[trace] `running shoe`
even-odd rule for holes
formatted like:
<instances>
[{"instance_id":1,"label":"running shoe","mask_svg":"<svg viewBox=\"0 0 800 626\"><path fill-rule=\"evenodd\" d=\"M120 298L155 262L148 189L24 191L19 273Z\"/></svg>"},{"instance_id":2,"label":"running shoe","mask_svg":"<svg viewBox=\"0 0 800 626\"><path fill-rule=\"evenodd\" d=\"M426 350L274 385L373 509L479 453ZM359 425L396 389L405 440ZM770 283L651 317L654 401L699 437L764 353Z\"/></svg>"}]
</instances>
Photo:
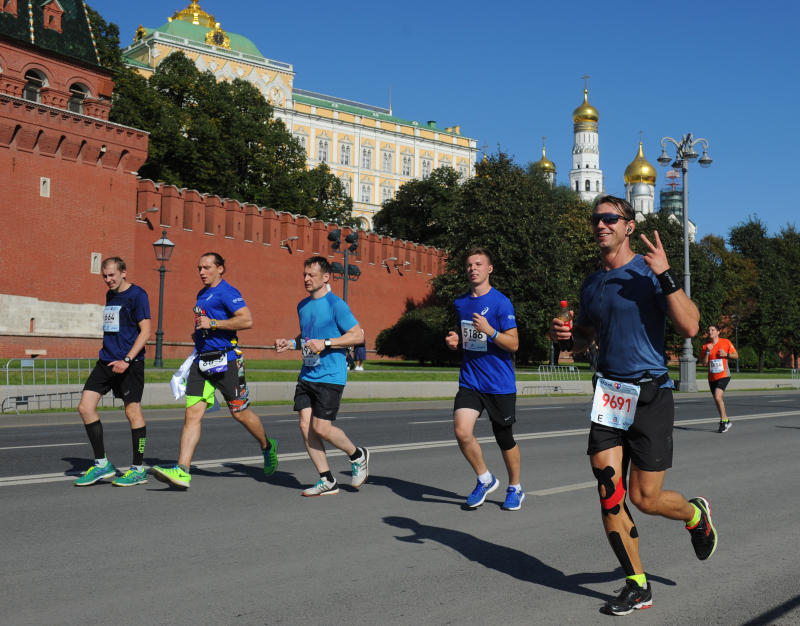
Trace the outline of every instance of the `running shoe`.
<instances>
[{"instance_id":1,"label":"running shoe","mask_svg":"<svg viewBox=\"0 0 800 626\"><path fill-rule=\"evenodd\" d=\"M616 598L608 601L605 606L605 612L614 615L621 616L629 614L634 610L641 609L647 609L652 607L652 594L651 587L648 583L646 588L642 588L633 579L626 579L625 587L614 592L621 592Z\"/></svg>"},{"instance_id":2,"label":"running shoe","mask_svg":"<svg viewBox=\"0 0 800 626\"><path fill-rule=\"evenodd\" d=\"M267 439L270 445L268 450L263 450L264 462L264 474L268 477L275 473L278 466L277 441L271 437Z\"/></svg>"},{"instance_id":3,"label":"running shoe","mask_svg":"<svg viewBox=\"0 0 800 626\"><path fill-rule=\"evenodd\" d=\"M74 482L74 486L88 486L94 484L99 481L116 475L116 469L109 461L105 465L101 466L96 463L87 470L78 478Z\"/></svg>"},{"instance_id":4,"label":"running shoe","mask_svg":"<svg viewBox=\"0 0 800 626\"><path fill-rule=\"evenodd\" d=\"M700 509L701 513L700 519L694 527L686 527L691 536L691 541L697 557L700 560L706 560L713 554L717 546L717 534L711 520L711 511L709 503L705 498L699 497L688 500Z\"/></svg>"},{"instance_id":5,"label":"running shoe","mask_svg":"<svg viewBox=\"0 0 800 626\"><path fill-rule=\"evenodd\" d=\"M178 464L169 467L161 466L153 466L152 473L157 480L179 487L187 489L190 487L191 477L189 473L185 471Z\"/></svg>"},{"instance_id":6,"label":"running shoe","mask_svg":"<svg viewBox=\"0 0 800 626\"><path fill-rule=\"evenodd\" d=\"M469 508L476 508L482 505L487 495L497 489L499 485L499 481L493 474L491 483L485 484L479 480L478 480L475 488L467 499L466 503Z\"/></svg>"},{"instance_id":7,"label":"running shoe","mask_svg":"<svg viewBox=\"0 0 800 626\"><path fill-rule=\"evenodd\" d=\"M512 511L520 510L522 502L525 498L525 493L521 488L519 489L509 486L507 489L505 502L502 506L502 509Z\"/></svg>"},{"instance_id":8,"label":"running shoe","mask_svg":"<svg viewBox=\"0 0 800 626\"><path fill-rule=\"evenodd\" d=\"M369 458L370 454L368 448L361 447L360 449L362 454L359 458L352 462L352 478L351 485L355 488L360 487L367 479L369 472Z\"/></svg>"},{"instance_id":9,"label":"running shoe","mask_svg":"<svg viewBox=\"0 0 800 626\"><path fill-rule=\"evenodd\" d=\"M335 479L331 483L321 476L320 478L313 486L306 489L302 492L303 496L308 497L338 494L339 491L338 484Z\"/></svg>"},{"instance_id":10,"label":"running shoe","mask_svg":"<svg viewBox=\"0 0 800 626\"><path fill-rule=\"evenodd\" d=\"M725 420L727 421L720 421L718 431L721 434L726 432L731 429L732 424L730 420Z\"/></svg>"},{"instance_id":11,"label":"running shoe","mask_svg":"<svg viewBox=\"0 0 800 626\"><path fill-rule=\"evenodd\" d=\"M147 483L147 475L145 469L138 470L131 468L120 477L115 479L112 483L114 486L123 487L135 486L135 485Z\"/></svg>"}]
</instances>

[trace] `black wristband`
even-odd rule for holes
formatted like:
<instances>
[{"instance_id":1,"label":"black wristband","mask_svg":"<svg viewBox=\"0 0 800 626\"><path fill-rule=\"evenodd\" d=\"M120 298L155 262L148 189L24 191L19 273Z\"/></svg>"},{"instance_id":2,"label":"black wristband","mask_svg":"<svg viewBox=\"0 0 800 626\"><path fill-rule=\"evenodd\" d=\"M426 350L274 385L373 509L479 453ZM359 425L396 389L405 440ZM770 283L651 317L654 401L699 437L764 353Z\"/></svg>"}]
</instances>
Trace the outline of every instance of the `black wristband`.
<instances>
[{"instance_id":1,"label":"black wristband","mask_svg":"<svg viewBox=\"0 0 800 626\"><path fill-rule=\"evenodd\" d=\"M682 288L679 283L677 277L672 269L670 267L664 272L656 276L662 289L663 294L666 296L679 290Z\"/></svg>"}]
</instances>

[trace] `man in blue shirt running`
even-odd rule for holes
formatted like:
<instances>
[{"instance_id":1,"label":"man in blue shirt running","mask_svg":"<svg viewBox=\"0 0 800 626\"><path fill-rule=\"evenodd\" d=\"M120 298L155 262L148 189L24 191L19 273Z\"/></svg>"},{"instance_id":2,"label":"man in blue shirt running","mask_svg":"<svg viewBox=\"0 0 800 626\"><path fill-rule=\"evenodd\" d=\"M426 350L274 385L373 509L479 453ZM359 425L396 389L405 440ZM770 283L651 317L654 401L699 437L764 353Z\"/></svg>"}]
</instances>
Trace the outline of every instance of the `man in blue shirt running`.
<instances>
[{"instance_id":1,"label":"man in blue shirt running","mask_svg":"<svg viewBox=\"0 0 800 626\"><path fill-rule=\"evenodd\" d=\"M466 272L471 290L455 300L461 333L450 331L444 342L452 350L457 350L460 341L464 350L459 380L459 389L454 402L454 430L461 451L477 475L477 485L465 502L469 508L476 508L483 504L487 495L497 489L499 481L489 470L484 460L480 445L474 434L475 423L485 408L488 413L496 440L501 450L508 474L509 484L502 509L519 510L525 497L520 480L520 451L513 437L512 426L515 421L516 385L512 356L519 344L514 307L508 298L490 285L490 278L493 268L489 252L482 248L474 248L467 253Z\"/></svg>"},{"instance_id":2,"label":"man in blue shirt running","mask_svg":"<svg viewBox=\"0 0 800 626\"><path fill-rule=\"evenodd\" d=\"M73 482L77 486L88 486L106 478L115 477L113 485L123 487L146 483L147 479L143 459L146 437L146 427L141 405L144 383L144 366L145 344L150 335L151 325L148 296L144 290L128 281L126 264L120 257L111 257L104 260L101 266L102 278L108 288L103 315L103 344L95 366L84 386L78 408L95 455L94 464ZM97 409L100 400L111 389L115 397L122 399L131 428L133 455L131 468L121 476L116 478L116 469L106 458L102 425Z\"/></svg>"},{"instance_id":3,"label":"man in blue shirt running","mask_svg":"<svg viewBox=\"0 0 800 626\"><path fill-rule=\"evenodd\" d=\"M304 286L309 295L297 305L301 333L294 339L276 338L275 346L278 353L293 349L301 349L303 362L295 392L294 409L299 415L299 425L309 456L319 473L319 480L301 493L306 497L338 494L339 488L328 464L324 442L329 443L347 454L351 462L352 479L350 484L358 489L368 477L369 452L367 448L355 446L343 430L333 424L339 409L341 398L347 379L346 348L360 343L363 339L362 330L346 303L329 291L328 284L331 272L330 265L324 257L314 256L305 261L303 274Z\"/></svg>"},{"instance_id":4,"label":"man in blue shirt running","mask_svg":"<svg viewBox=\"0 0 800 626\"><path fill-rule=\"evenodd\" d=\"M617 616L652 607L652 596L639 555L639 534L625 501L626 490L632 503L644 513L685 522L697 558L703 561L712 555L718 542L708 501L700 496L687 501L679 492L662 489L666 470L672 466L674 409L673 385L667 372L664 341L667 316L681 337L693 337L699 330L699 311L680 286L669 264L657 230L652 243L644 234L639 237L649 251L643 256L633 253L629 240L637 225L634 208L624 199L602 194L595 201L591 222L600 254L602 268L585 279L581 289L579 313L573 329L557 318L552 321L550 332L552 340L572 343L575 353L584 350L595 338L599 345L599 356L587 454L598 486L604 528L609 542L626 575L626 583L619 596L606 602L604 611Z\"/></svg>"},{"instance_id":5,"label":"man in blue shirt running","mask_svg":"<svg viewBox=\"0 0 800 626\"><path fill-rule=\"evenodd\" d=\"M252 315L239 291L224 280L225 261L218 253L210 252L201 256L198 265L199 276L204 286L198 293L195 308L195 330L193 334L197 355L187 375L185 420L181 437L178 463L172 466L153 466L154 478L181 488L189 488L191 479L190 468L192 459L201 435L201 421L208 406L215 403L215 390L219 390L226 401L231 415L259 442L264 459L264 472L267 477L275 472L278 462L276 441L266 436L261 420L249 407L249 393L245 377L244 358L238 346L237 331L249 329L253 326Z\"/></svg>"}]
</instances>

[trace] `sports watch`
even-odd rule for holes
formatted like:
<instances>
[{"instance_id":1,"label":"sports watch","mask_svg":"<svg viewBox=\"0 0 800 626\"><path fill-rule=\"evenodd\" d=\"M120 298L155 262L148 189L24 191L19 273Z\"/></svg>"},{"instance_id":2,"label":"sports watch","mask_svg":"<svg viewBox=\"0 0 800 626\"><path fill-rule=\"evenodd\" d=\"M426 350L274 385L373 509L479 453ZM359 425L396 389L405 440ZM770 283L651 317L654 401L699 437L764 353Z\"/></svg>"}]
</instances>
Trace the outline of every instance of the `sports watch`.
<instances>
[{"instance_id":1,"label":"sports watch","mask_svg":"<svg viewBox=\"0 0 800 626\"><path fill-rule=\"evenodd\" d=\"M215 319L210 319L210 326L211 330L215 330L217 326L217 320Z\"/></svg>"},{"instance_id":2,"label":"sports watch","mask_svg":"<svg viewBox=\"0 0 800 626\"><path fill-rule=\"evenodd\" d=\"M332 344L332 343L331 339L325 339L324 341L324 345L326 348L330 348Z\"/></svg>"},{"instance_id":3,"label":"sports watch","mask_svg":"<svg viewBox=\"0 0 800 626\"><path fill-rule=\"evenodd\" d=\"M123 359L123 360L126 364L130 364L131 362L131 358L127 356L126 355Z\"/></svg>"}]
</instances>

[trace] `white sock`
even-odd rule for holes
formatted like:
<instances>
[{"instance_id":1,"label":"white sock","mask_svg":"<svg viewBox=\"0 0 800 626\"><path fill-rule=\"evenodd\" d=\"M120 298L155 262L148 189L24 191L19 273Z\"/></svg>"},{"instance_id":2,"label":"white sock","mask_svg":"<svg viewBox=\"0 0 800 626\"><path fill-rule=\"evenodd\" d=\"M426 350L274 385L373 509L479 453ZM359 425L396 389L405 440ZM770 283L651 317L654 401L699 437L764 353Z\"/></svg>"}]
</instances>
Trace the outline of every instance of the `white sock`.
<instances>
[{"instance_id":1,"label":"white sock","mask_svg":"<svg viewBox=\"0 0 800 626\"><path fill-rule=\"evenodd\" d=\"M107 457L105 457L101 459L95 459L95 465L99 467L104 467L108 465L108 461Z\"/></svg>"},{"instance_id":2,"label":"white sock","mask_svg":"<svg viewBox=\"0 0 800 626\"><path fill-rule=\"evenodd\" d=\"M487 485L492 483L492 479L493 477L490 471L487 470L486 472L478 476L478 480L480 480L483 484Z\"/></svg>"},{"instance_id":3,"label":"white sock","mask_svg":"<svg viewBox=\"0 0 800 626\"><path fill-rule=\"evenodd\" d=\"M517 491L522 491L522 489L521 484L517 483L519 484L510 484L509 486L514 488Z\"/></svg>"},{"instance_id":4,"label":"white sock","mask_svg":"<svg viewBox=\"0 0 800 626\"><path fill-rule=\"evenodd\" d=\"M131 465L130 468L132 470L139 472L143 471L144 467L143 465L135 466L137 465Z\"/></svg>"}]
</instances>

